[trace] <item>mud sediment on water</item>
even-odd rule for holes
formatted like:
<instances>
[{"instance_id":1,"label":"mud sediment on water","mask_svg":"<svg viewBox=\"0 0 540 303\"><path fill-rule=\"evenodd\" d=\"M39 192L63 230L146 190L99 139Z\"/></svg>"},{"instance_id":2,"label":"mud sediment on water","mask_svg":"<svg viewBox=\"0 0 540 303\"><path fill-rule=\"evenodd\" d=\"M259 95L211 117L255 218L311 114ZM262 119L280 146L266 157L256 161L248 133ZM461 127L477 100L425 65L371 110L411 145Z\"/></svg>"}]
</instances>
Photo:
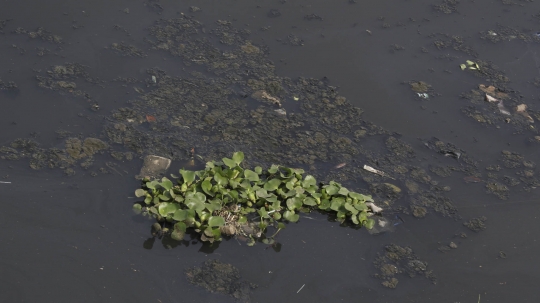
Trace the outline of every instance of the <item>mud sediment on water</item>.
<instances>
[{"instance_id":1,"label":"mud sediment on water","mask_svg":"<svg viewBox=\"0 0 540 303\"><path fill-rule=\"evenodd\" d=\"M381 284L386 287L391 288L396 288L399 281L397 277L401 275L407 275L412 278L418 276L422 276L430 280L433 284L437 284L437 279L432 270L428 270L428 263L419 259L410 247L404 247L394 244L390 244L384 247L383 252L378 254L378 256L373 263L378 270L374 277L382 280Z\"/></svg>"},{"instance_id":2,"label":"mud sediment on water","mask_svg":"<svg viewBox=\"0 0 540 303\"><path fill-rule=\"evenodd\" d=\"M193 267L186 270L186 276L188 281L193 284L203 288L212 293L217 293L227 295L233 297L238 302L246 303L251 302L251 294L253 289L257 288L257 285L242 280L239 270L231 264L223 263L218 260L212 259L204 262L202 266L198 267Z\"/></svg>"}]
</instances>

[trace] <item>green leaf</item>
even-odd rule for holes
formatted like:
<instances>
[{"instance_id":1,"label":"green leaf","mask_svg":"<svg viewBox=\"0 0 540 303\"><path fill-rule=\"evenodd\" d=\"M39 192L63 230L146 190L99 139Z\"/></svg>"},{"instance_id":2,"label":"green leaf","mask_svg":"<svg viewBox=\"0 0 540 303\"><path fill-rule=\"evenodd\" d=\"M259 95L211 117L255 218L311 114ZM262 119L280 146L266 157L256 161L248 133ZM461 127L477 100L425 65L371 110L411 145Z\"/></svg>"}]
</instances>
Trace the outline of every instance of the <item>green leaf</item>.
<instances>
[{"instance_id":1,"label":"green leaf","mask_svg":"<svg viewBox=\"0 0 540 303\"><path fill-rule=\"evenodd\" d=\"M330 206L331 209L335 211L339 211L339 210L343 204L344 201L341 199L332 199Z\"/></svg>"},{"instance_id":2,"label":"green leaf","mask_svg":"<svg viewBox=\"0 0 540 303\"><path fill-rule=\"evenodd\" d=\"M337 186L333 185L327 185L323 188L325 188L327 194L331 196L337 194L339 190Z\"/></svg>"},{"instance_id":3,"label":"green leaf","mask_svg":"<svg viewBox=\"0 0 540 303\"><path fill-rule=\"evenodd\" d=\"M284 229L286 226L284 223L280 222L278 224L278 229Z\"/></svg>"},{"instance_id":4,"label":"green leaf","mask_svg":"<svg viewBox=\"0 0 540 303\"><path fill-rule=\"evenodd\" d=\"M208 226L213 227L219 227L225 225L225 221L223 217L217 216L211 216L208 220Z\"/></svg>"},{"instance_id":5,"label":"green leaf","mask_svg":"<svg viewBox=\"0 0 540 303\"><path fill-rule=\"evenodd\" d=\"M244 172L244 174L245 178L249 180L249 181L256 182L260 180L259 177L259 175L255 172L251 170L247 169Z\"/></svg>"},{"instance_id":6,"label":"green leaf","mask_svg":"<svg viewBox=\"0 0 540 303\"><path fill-rule=\"evenodd\" d=\"M199 201L192 200L188 202L187 201L186 206L190 209L195 211L198 213L206 208L205 204L204 203Z\"/></svg>"},{"instance_id":7,"label":"green leaf","mask_svg":"<svg viewBox=\"0 0 540 303\"><path fill-rule=\"evenodd\" d=\"M301 199L297 197L295 197L287 199L286 203L289 210L294 211L294 210L302 207L302 199Z\"/></svg>"},{"instance_id":8,"label":"green leaf","mask_svg":"<svg viewBox=\"0 0 540 303\"><path fill-rule=\"evenodd\" d=\"M234 154L233 152L232 160L237 164L235 165L239 165L244 159L244 153L242 152L236 152Z\"/></svg>"},{"instance_id":9,"label":"green leaf","mask_svg":"<svg viewBox=\"0 0 540 303\"><path fill-rule=\"evenodd\" d=\"M302 186L305 188L308 188L317 184L316 179L311 175L307 175L302 182Z\"/></svg>"},{"instance_id":10,"label":"green leaf","mask_svg":"<svg viewBox=\"0 0 540 303\"><path fill-rule=\"evenodd\" d=\"M356 199L360 201L364 201L366 196L363 195L355 192L349 192L348 196L354 199Z\"/></svg>"},{"instance_id":11,"label":"green leaf","mask_svg":"<svg viewBox=\"0 0 540 303\"><path fill-rule=\"evenodd\" d=\"M344 187L341 187L338 192L338 194L345 196L347 196L349 192L349 190Z\"/></svg>"},{"instance_id":12,"label":"green leaf","mask_svg":"<svg viewBox=\"0 0 540 303\"><path fill-rule=\"evenodd\" d=\"M363 212L365 211L359 213L361 214L358 215L358 219L362 224L366 224L363 222L366 222L368 219L367 212Z\"/></svg>"},{"instance_id":13,"label":"green leaf","mask_svg":"<svg viewBox=\"0 0 540 303\"><path fill-rule=\"evenodd\" d=\"M163 176L162 181L160 185L168 191L169 190L174 186L172 181L165 177L164 178Z\"/></svg>"},{"instance_id":14,"label":"green leaf","mask_svg":"<svg viewBox=\"0 0 540 303\"><path fill-rule=\"evenodd\" d=\"M149 189L156 189L156 187L159 183L158 181L154 180L155 181L147 182L146 185Z\"/></svg>"},{"instance_id":15,"label":"green leaf","mask_svg":"<svg viewBox=\"0 0 540 303\"><path fill-rule=\"evenodd\" d=\"M218 173L217 172L214 176L214 179L217 183L218 184L222 186L226 186L228 183L228 179L220 174Z\"/></svg>"},{"instance_id":16,"label":"green leaf","mask_svg":"<svg viewBox=\"0 0 540 303\"><path fill-rule=\"evenodd\" d=\"M370 218L364 223L364 225L367 229L371 229L373 228L375 224L375 220L374 220Z\"/></svg>"},{"instance_id":17,"label":"green leaf","mask_svg":"<svg viewBox=\"0 0 540 303\"><path fill-rule=\"evenodd\" d=\"M278 172L279 168L279 166L274 164L270 166L272 167L268 169L268 172L273 175L274 174Z\"/></svg>"},{"instance_id":18,"label":"green leaf","mask_svg":"<svg viewBox=\"0 0 540 303\"><path fill-rule=\"evenodd\" d=\"M223 158L222 160L226 166L227 165L229 168L233 168L236 167L237 163L232 159L227 158Z\"/></svg>"},{"instance_id":19,"label":"green leaf","mask_svg":"<svg viewBox=\"0 0 540 303\"><path fill-rule=\"evenodd\" d=\"M141 213L142 209L142 205L138 203L137 203L133 205L133 211L137 214Z\"/></svg>"},{"instance_id":20,"label":"green leaf","mask_svg":"<svg viewBox=\"0 0 540 303\"><path fill-rule=\"evenodd\" d=\"M247 221L247 217L245 216L240 216L238 220L238 223L246 223Z\"/></svg>"},{"instance_id":21,"label":"green leaf","mask_svg":"<svg viewBox=\"0 0 540 303\"><path fill-rule=\"evenodd\" d=\"M179 204L175 203L174 203L162 202L164 203L160 203L158 207L159 214L164 217L165 217L170 214L174 214L179 208Z\"/></svg>"},{"instance_id":22,"label":"green leaf","mask_svg":"<svg viewBox=\"0 0 540 303\"><path fill-rule=\"evenodd\" d=\"M205 204L206 210L207 208L209 212L212 213L217 210L220 210L222 207L221 203L219 201L215 200Z\"/></svg>"},{"instance_id":23,"label":"green leaf","mask_svg":"<svg viewBox=\"0 0 540 303\"><path fill-rule=\"evenodd\" d=\"M275 240L272 238L266 238L262 240L263 243L269 245L271 245L275 243Z\"/></svg>"},{"instance_id":24,"label":"green leaf","mask_svg":"<svg viewBox=\"0 0 540 303\"><path fill-rule=\"evenodd\" d=\"M287 210L287 211L284 212L283 217L285 219L290 222L297 222L299 219L299 215L292 211Z\"/></svg>"},{"instance_id":25,"label":"green leaf","mask_svg":"<svg viewBox=\"0 0 540 303\"><path fill-rule=\"evenodd\" d=\"M269 216L267 211L264 207L262 208L257 211L259 215L263 218L270 218L270 216Z\"/></svg>"},{"instance_id":26,"label":"green leaf","mask_svg":"<svg viewBox=\"0 0 540 303\"><path fill-rule=\"evenodd\" d=\"M206 195L200 192L196 192L194 193L188 193L186 196L186 204L192 201L202 202L206 202Z\"/></svg>"},{"instance_id":27,"label":"green leaf","mask_svg":"<svg viewBox=\"0 0 540 303\"><path fill-rule=\"evenodd\" d=\"M281 213L280 213L276 211L276 213L275 211L272 215L275 220L280 220L282 216L281 217Z\"/></svg>"},{"instance_id":28,"label":"green leaf","mask_svg":"<svg viewBox=\"0 0 540 303\"><path fill-rule=\"evenodd\" d=\"M465 70L466 69L466 65L464 64L460 64L460 66L461 70Z\"/></svg>"},{"instance_id":29,"label":"green leaf","mask_svg":"<svg viewBox=\"0 0 540 303\"><path fill-rule=\"evenodd\" d=\"M358 220L357 216L356 215L352 215L351 218L352 222L357 225L361 224L360 223Z\"/></svg>"},{"instance_id":30,"label":"green leaf","mask_svg":"<svg viewBox=\"0 0 540 303\"><path fill-rule=\"evenodd\" d=\"M327 210L331 205L329 200L327 199L323 199L322 198L321 203L318 207L319 209L323 210Z\"/></svg>"},{"instance_id":31,"label":"green leaf","mask_svg":"<svg viewBox=\"0 0 540 303\"><path fill-rule=\"evenodd\" d=\"M201 187L202 189L207 195L211 196L215 195L211 192L212 185L210 180L212 179L209 177L208 177L201 183Z\"/></svg>"},{"instance_id":32,"label":"green leaf","mask_svg":"<svg viewBox=\"0 0 540 303\"><path fill-rule=\"evenodd\" d=\"M172 218L177 221L183 221L187 219L188 217L188 212L187 210L183 210L179 209L175 211Z\"/></svg>"},{"instance_id":33,"label":"green leaf","mask_svg":"<svg viewBox=\"0 0 540 303\"><path fill-rule=\"evenodd\" d=\"M146 196L147 193L148 192L142 189L137 189L135 192L135 196L138 197L142 197Z\"/></svg>"},{"instance_id":34,"label":"green leaf","mask_svg":"<svg viewBox=\"0 0 540 303\"><path fill-rule=\"evenodd\" d=\"M303 203L304 205L313 206L317 205L317 204L316 200L310 197L309 197L305 198L305 199Z\"/></svg>"},{"instance_id":35,"label":"green leaf","mask_svg":"<svg viewBox=\"0 0 540 303\"><path fill-rule=\"evenodd\" d=\"M196 172L187 170L181 169L179 171L183 178L185 184L186 182L188 186L189 185L195 180L195 173Z\"/></svg>"},{"instance_id":36,"label":"green leaf","mask_svg":"<svg viewBox=\"0 0 540 303\"><path fill-rule=\"evenodd\" d=\"M270 196L267 191L263 188L260 188L256 190L256 194L258 198L266 198Z\"/></svg>"},{"instance_id":37,"label":"green leaf","mask_svg":"<svg viewBox=\"0 0 540 303\"><path fill-rule=\"evenodd\" d=\"M294 173L292 169L287 167L279 167L284 171L280 171L280 176L283 178L290 178L293 174Z\"/></svg>"},{"instance_id":38,"label":"green leaf","mask_svg":"<svg viewBox=\"0 0 540 303\"><path fill-rule=\"evenodd\" d=\"M363 203L358 203L354 205L355 208L360 211L367 211L368 208L366 204L362 202Z\"/></svg>"},{"instance_id":39,"label":"green leaf","mask_svg":"<svg viewBox=\"0 0 540 303\"><path fill-rule=\"evenodd\" d=\"M263 170L262 167L258 166L256 167L255 167L254 171L259 175L261 175Z\"/></svg>"},{"instance_id":40,"label":"green leaf","mask_svg":"<svg viewBox=\"0 0 540 303\"><path fill-rule=\"evenodd\" d=\"M349 211L354 215L355 215L360 211L358 210L354 207L354 206L349 203L345 203L344 206L345 209Z\"/></svg>"},{"instance_id":41,"label":"green leaf","mask_svg":"<svg viewBox=\"0 0 540 303\"><path fill-rule=\"evenodd\" d=\"M279 179L275 179L277 178L267 181L264 185L264 189L265 189L268 191L273 191L277 189L280 185L283 182Z\"/></svg>"}]
</instances>

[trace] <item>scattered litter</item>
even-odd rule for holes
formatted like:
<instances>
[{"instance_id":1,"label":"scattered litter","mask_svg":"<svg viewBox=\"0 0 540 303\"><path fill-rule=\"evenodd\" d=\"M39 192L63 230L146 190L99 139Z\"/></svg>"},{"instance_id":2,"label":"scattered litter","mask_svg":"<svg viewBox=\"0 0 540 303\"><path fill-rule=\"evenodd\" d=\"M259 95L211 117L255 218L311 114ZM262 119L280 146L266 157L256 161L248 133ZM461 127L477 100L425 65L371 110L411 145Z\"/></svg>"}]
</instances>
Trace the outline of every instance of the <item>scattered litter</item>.
<instances>
[{"instance_id":1,"label":"scattered litter","mask_svg":"<svg viewBox=\"0 0 540 303\"><path fill-rule=\"evenodd\" d=\"M297 96L293 97L294 101L299 101L299 97L295 97Z\"/></svg>"},{"instance_id":2,"label":"scattered litter","mask_svg":"<svg viewBox=\"0 0 540 303\"><path fill-rule=\"evenodd\" d=\"M504 99L508 97L508 94L504 93L500 91L495 87L491 85L489 86L485 86L487 85L480 84L479 87L479 89L483 91L485 93L500 99Z\"/></svg>"},{"instance_id":3,"label":"scattered litter","mask_svg":"<svg viewBox=\"0 0 540 303\"><path fill-rule=\"evenodd\" d=\"M429 99L429 95L426 93L417 93L417 95L421 98L425 99Z\"/></svg>"},{"instance_id":4,"label":"scattered litter","mask_svg":"<svg viewBox=\"0 0 540 303\"><path fill-rule=\"evenodd\" d=\"M155 178L160 175L166 172L169 167L171 163L170 159L158 156L153 155L149 155L145 157L144 162L139 175L135 176L135 178L140 179L147 177Z\"/></svg>"},{"instance_id":5,"label":"scattered litter","mask_svg":"<svg viewBox=\"0 0 540 303\"><path fill-rule=\"evenodd\" d=\"M305 284L303 285L302 286L297 292L298 293L304 288Z\"/></svg>"},{"instance_id":6,"label":"scattered litter","mask_svg":"<svg viewBox=\"0 0 540 303\"><path fill-rule=\"evenodd\" d=\"M468 60L467 59L466 64L460 64L461 69L464 70L468 68L468 69L475 70L480 70L480 66L476 63L472 61Z\"/></svg>"},{"instance_id":7,"label":"scattered litter","mask_svg":"<svg viewBox=\"0 0 540 303\"><path fill-rule=\"evenodd\" d=\"M491 31L488 31L488 35L493 36L497 36L497 33L493 31L489 30Z\"/></svg>"},{"instance_id":8,"label":"scattered litter","mask_svg":"<svg viewBox=\"0 0 540 303\"><path fill-rule=\"evenodd\" d=\"M525 104L521 104L516 107L516 112L521 115L525 117L530 123L534 123L534 120L526 110L527 110L527 105Z\"/></svg>"},{"instance_id":9,"label":"scattered litter","mask_svg":"<svg viewBox=\"0 0 540 303\"><path fill-rule=\"evenodd\" d=\"M152 79L153 83L157 83L157 80L155 76L152 76Z\"/></svg>"},{"instance_id":10,"label":"scattered litter","mask_svg":"<svg viewBox=\"0 0 540 303\"><path fill-rule=\"evenodd\" d=\"M0 181L0 183L5 184L11 184L11 182L4 181Z\"/></svg>"},{"instance_id":11,"label":"scattered litter","mask_svg":"<svg viewBox=\"0 0 540 303\"><path fill-rule=\"evenodd\" d=\"M156 120L156 118L154 116L150 115L146 115L146 120L149 122L155 122Z\"/></svg>"},{"instance_id":12,"label":"scattered litter","mask_svg":"<svg viewBox=\"0 0 540 303\"><path fill-rule=\"evenodd\" d=\"M386 173L376 169L370 166L364 164L363 169L373 173L377 174L381 176L391 178L389 179L395 180L395 179L391 177Z\"/></svg>"}]
</instances>

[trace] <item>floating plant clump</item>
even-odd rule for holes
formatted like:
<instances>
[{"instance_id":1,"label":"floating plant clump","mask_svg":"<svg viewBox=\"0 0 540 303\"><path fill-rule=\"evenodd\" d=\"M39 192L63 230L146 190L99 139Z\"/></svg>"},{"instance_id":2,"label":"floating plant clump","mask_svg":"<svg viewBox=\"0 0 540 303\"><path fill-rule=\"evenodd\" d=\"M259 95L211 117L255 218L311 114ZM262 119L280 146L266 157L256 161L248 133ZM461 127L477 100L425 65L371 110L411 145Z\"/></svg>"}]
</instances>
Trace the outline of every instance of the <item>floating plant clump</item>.
<instances>
[{"instance_id":1,"label":"floating plant clump","mask_svg":"<svg viewBox=\"0 0 540 303\"><path fill-rule=\"evenodd\" d=\"M350 191L338 183L330 181L327 185L318 184L315 178L310 175L303 176L304 170L275 165L266 170L259 166L251 170L240 167L245 155L241 152L235 152L231 158L224 158L220 161L207 162L205 170L193 171L180 169L181 176L170 175L177 180L173 181L165 177L160 180L143 179L142 188L135 190L136 196L145 200L134 204L135 211L155 217L158 221L153 227L154 233L167 234L174 240L182 241L188 227L199 234L202 241L209 242L220 241L223 236L243 236L250 239L249 245L253 245L256 239L262 238L263 243L273 244L275 235L285 227L285 222L296 222L300 219L298 212L308 212L314 210L320 210L334 215L338 222L350 221L357 227L373 228L375 222L370 216L379 211L369 196ZM270 237L265 234L270 225L277 231Z\"/></svg>"}]
</instances>

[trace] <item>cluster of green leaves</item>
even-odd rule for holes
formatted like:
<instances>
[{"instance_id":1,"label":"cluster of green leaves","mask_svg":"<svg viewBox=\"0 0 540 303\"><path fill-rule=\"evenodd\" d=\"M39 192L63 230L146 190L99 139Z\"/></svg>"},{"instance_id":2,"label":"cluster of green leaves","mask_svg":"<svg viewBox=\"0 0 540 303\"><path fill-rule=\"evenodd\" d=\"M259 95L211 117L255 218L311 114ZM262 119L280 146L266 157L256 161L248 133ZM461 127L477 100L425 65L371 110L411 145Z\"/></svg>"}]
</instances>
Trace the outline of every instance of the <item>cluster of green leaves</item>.
<instances>
[{"instance_id":1,"label":"cluster of green leaves","mask_svg":"<svg viewBox=\"0 0 540 303\"><path fill-rule=\"evenodd\" d=\"M191 228L200 233L203 241L221 241L221 227L226 224L226 219L218 214L223 208L234 211L237 224L247 223L249 214L256 212L260 218L259 227L264 232L269 224L276 224L279 230L285 227L284 222L297 222L299 218L298 212L316 209L335 213L337 220L341 222L349 220L358 226L373 227L374 221L367 216L369 209L365 202L372 202L371 197L350 191L336 182L331 182L327 185L319 186L315 178L310 175L303 176L304 170L275 165L266 170L261 167L256 167L252 170L240 167L245 155L241 152L235 152L231 158L223 158L221 162L208 162L205 169L197 171L180 170L180 176L170 175L177 180L176 183L165 177L160 180L143 180L142 188L135 191L136 197L144 197L144 202L134 204L134 208L139 211L143 208L159 220L172 223L171 238L178 240L182 240L187 228Z\"/></svg>"}]
</instances>

